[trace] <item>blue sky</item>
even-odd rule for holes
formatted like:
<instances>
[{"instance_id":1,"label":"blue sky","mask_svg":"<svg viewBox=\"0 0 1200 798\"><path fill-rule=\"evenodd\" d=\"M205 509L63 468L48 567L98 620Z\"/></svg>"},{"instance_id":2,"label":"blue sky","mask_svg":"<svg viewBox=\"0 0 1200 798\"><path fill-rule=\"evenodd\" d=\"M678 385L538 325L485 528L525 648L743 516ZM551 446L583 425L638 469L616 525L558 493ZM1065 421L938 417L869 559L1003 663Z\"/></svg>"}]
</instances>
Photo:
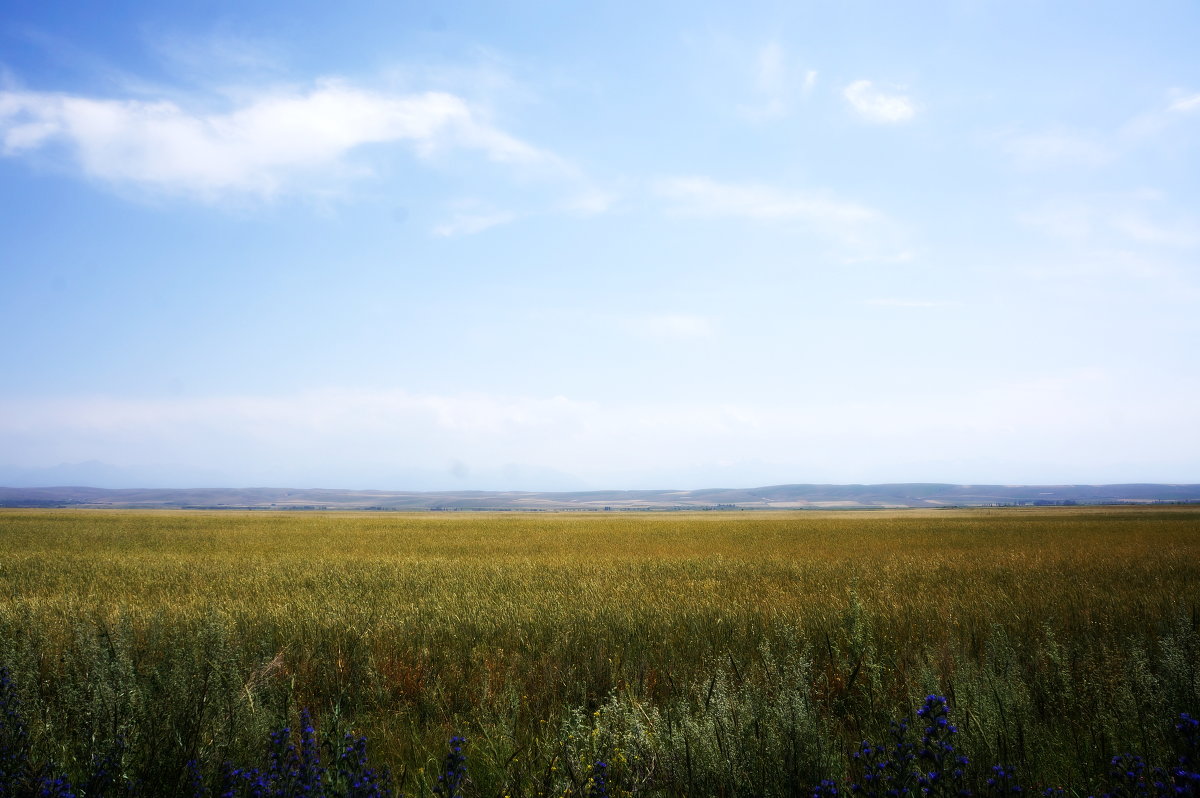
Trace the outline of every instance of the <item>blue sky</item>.
<instances>
[{"instance_id":1,"label":"blue sky","mask_svg":"<svg viewBox=\"0 0 1200 798\"><path fill-rule=\"evenodd\" d=\"M62 464L105 463L90 481L116 485L261 485L432 489L685 488L797 482L942 481L968 483L1200 481L1200 6L1188 2L654 3L8 3L0 16L0 379L0 483L42 484L80 475Z\"/></svg>"}]
</instances>

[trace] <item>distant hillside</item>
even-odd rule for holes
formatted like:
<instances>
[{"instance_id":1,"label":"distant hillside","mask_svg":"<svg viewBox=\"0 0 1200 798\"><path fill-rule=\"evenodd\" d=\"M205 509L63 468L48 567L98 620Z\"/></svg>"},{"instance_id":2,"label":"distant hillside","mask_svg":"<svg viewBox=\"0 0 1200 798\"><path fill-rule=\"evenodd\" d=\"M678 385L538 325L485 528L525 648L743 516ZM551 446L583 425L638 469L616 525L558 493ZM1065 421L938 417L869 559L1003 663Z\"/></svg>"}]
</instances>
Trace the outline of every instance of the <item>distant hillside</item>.
<instances>
[{"instance_id":1,"label":"distant hillside","mask_svg":"<svg viewBox=\"0 0 1200 798\"><path fill-rule=\"evenodd\" d=\"M227 489L114 489L75 487L0 488L0 507L115 507L134 508L396 510L654 510L687 509L803 509L938 507L965 506L1200 502L1200 484L1043 485L962 485L931 483L898 483L869 485L780 485L746 489L659 490L560 492L474 491L434 492L261 488Z\"/></svg>"}]
</instances>

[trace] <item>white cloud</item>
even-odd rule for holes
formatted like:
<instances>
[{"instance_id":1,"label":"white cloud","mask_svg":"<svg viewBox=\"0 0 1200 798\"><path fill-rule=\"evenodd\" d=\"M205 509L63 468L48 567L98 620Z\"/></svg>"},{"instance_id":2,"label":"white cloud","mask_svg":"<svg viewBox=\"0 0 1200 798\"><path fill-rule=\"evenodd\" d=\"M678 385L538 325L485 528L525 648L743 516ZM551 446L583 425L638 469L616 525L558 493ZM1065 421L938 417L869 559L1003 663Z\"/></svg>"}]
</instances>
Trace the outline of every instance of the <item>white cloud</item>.
<instances>
[{"instance_id":1,"label":"white cloud","mask_svg":"<svg viewBox=\"0 0 1200 798\"><path fill-rule=\"evenodd\" d=\"M1144 244L1176 248L1192 248L1200 244L1200 220L1169 221L1152 217L1143 211L1131 210L1114 214L1111 219L1114 229L1133 241Z\"/></svg>"},{"instance_id":2,"label":"white cloud","mask_svg":"<svg viewBox=\"0 0 1200 798\"><path fill-rule=\"evenodd\" d=\"M784 192L762 185L721 183L708 178L695 176L664 179L657 182L655 187L658 195L675 202L675 211L688 215L741 217L772 221L806 221L839 225L854 225L881 219L881 214L866 206L799 192Z\"/></svg>"},{"instance_id":3,"label":"white cloud","mask_svg":"<svg viewBox=\"0 0 1200 798\"><path fill-rule=\"evenodd\" d=\"M286 69L287 51L279 42L227 33L198 35L151 28L146 30L144 42L167 70L193 84L200 82L227 82L231 77L245 81L247 74L280 74Z\"/></svg>"},{"instance_id":4,"label":"white cloud","mask_svg":"<svg viewBox=\"0 0 1200 798\"><path fill-rule=\"evenodd\" d=\"M669 203L668 211L681 216L749 219L773 223L800 223L811 231L834 240L843 247L842 259L849 262L909 259L903 244L904 236L896 223L884 214L868 206L809 192L785 191L762 185L722 183L706 177L690 176L657 180L654 191Z\"/></svg>"},{"instance_id":5,"label":"white cloud","mask_svg":"<svg viewBox=\"0 0 1200 798\"><path fill-rule=\"evenodd\" d=\"M366 144L404 143L426 158L443 149L473 150L496 162L562 170L562 161L492 126L462 98L442 91L393 95L358 88L340 81L324 80L308 91L263 93L229 112L211 113L189 110L172 101L117 100L38 92L0 91L0 142L6 155L13 156L57 145L63 146L88 176L115 183L211 198L233 192L269 196L290 188L315 173L344 170L348 154Z\"/></svg>"},{"instance_id":6,"label":"white cloud","mask_svg":"<svg viewBox=\"0 0 1200 798\"><path fill-rule=\"evenodd\" d=\"M711 338L715 332L712 321L706 317L688 314L668 313L627 318L621 320L622 326L634 333L646 337L671 341L679 341Z\"/></svg>"},{"instance_id":7,"label":"white cloud","mask_svg":"<svg viewBox=\"0 0 1200 798\"><path fill-rule=\"evenodd\" d=\"M843 91L843 95L859 115L871 122L885 124L894 124L908 122L914 117L916 109L910 98L906 95L886 92L879 89L869 80L858 80L848 85Z\"/></svg>"},{"instance_id":8,"label":"white cloud","mask_svg":"<svg viewBox=\"0 0 1200 798\"><path fill-rule=\"evenodd\" d=\"M943 301L925 300L897 298L876 298L864 300L864 303L871 306L888 307L917 308L927 308L946 307L952 304Z\"/></svg>"},{"instance_id":9,"label":"white cloud","mask_svg":"<svg viewBox=\"0 0 1200 798\"><path fill-rule=\"evenodd\" d=\"M1165 196L1151 189L1127 193L1058 197L1046 201L1018 215L1019 221L1043 231L1054 237L1079 244L1110 246L1179 249L1185 250L1200 246L1200 221L1193 215L1174 208Z\"/></svg>"},{"instance_id":10,"label":"white cloud","mask_svg":"<svg viewBox=\"0 0 1200 798\"><path fill-rule=\"evenodd\" d=\"M784 51L778 42L773 41L760 48L757 59L757 83L760 90L770 94L780 94L785 87L786 71Z\"/></svg>"},{"instance_id":11,"label":"white cloud","mask_svg":"<svg viewBox=\"0 0 1200 798\"><path fill-rule=\"evenodd\" d=\"M755 100L751 103L739 105L739 112L753 121L767 121L785 116L798 95L807 95L812 91L817 79L817 72L810 69L800 73L795 62L777 41L771 41L761 47L754 56L752 72L752 90Z\"/></svg>"},{"instance_id":12,"label":"white cloud","mask_svg":"<svg viewBox=\"0 0 1200 798\"><path fill-rule=\"evenodd\" d=\"M476 234L493 227L514 221L517 217L516 213L508 212L468 212L455 215L448 221L434 227L432 233L439 237L453 237Z\"/></svg>"},{"instance_id":13,"label":"white cloud","mask_svg":"<svg viewBox=\"0 0 1200 798\"><path fill-rule=\"evenodd\" d=\"M1135 154L1138 148L1162 146L1164 136L1184 120L1181 116L1200 111L1200 94L1185 94L1177 89L1168 93L1171 99L1165 104L1137 114L1113 130L1074 130L1060 126L1037 132L1013 132L997 137L999 145L1019 168L1038 169L1072 167L1100 167Z\"/></svg>"},{"instance_id":14,"label":"white cloud","mask_svg":"<svg viewBox=\"0 0 1200 798\"><path fill-rule=\"evenodd\" d=\"M1181 97L1173 102L1168 108L1169 111L1176 112L1191 112L1200 110L1200 93L1197 93Z\"/></svg>"},{"instance_id":15,"label":"white cloud","mask_svg":"<svg viewBox=\"0 0 1200 798\"><path fill-rule=\"evenodd\" d=\"M1026 169L1037 169L1070 166L1097 167L1108 163L1114 159L1115 154L1112 148L1093 135L1063 130L1052 130L1046 132L1011 136L1004 143L1004 148L1017 166Z\"/></svg>"},{"instance_id":16,"label":"white cloud","mask_svg":"<svg viewBox=\"0 0 1200 798\"><path fill-rule=\"evenodd\" d=\"M909 249L902 249L889 252L869 252L865 254L852 256L843 256L843 263L860 263L864 262L883 263L910 263L918 258L919 252Z\"/></svg>"},{"instance_id":17,"label":"white cloud","mask_svg":"<svg viewBox=\"0 0 1200 798\"><path fill-rule=\"evenodd\" d=\"M585 186L563 203L561 207L569 212L584 216L593 216L608 212L620 198L618 193L604 190L589 186Z\"/></svg>"},{"instance_id":18,"label":"white cloud","mask_svg":"<svg viewBox=\"0 0 1200 798\"><path fill-rule=\"evenodd\" d=\"M1036 228L1056 238L1079 241L1087 239L1095 228L1096 221L1095 214L1091 208L1077 202L1050 201L1017 214L1017 220L1025 225Z\"/></svg>"}]
</instances>

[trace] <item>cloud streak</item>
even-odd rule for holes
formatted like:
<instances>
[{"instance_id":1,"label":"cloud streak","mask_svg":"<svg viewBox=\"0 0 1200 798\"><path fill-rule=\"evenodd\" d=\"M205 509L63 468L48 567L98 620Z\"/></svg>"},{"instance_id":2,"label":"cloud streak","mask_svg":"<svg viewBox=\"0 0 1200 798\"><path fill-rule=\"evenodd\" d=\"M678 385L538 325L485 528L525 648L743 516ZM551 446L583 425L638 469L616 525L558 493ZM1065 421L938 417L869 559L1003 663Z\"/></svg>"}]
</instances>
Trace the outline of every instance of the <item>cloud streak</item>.
<instances>
[{"instance_id":1,"label":"cloud streak","mask_svg":"<svg viewBox=\"0 0 1200 798\"><path fill-rule=\"evenodd\" d=\"M839 225L855 225L879 220L882 215L873 209L862 205L799 192L786 192L762 185L721 183L705 177L692 176L661 179L655 185L656 193L673 203L674 210L683 215L740 217L768 221L806 221Z\"/></svg>"},{"instance_id":2,"label":"cloud streak","mask_svg":"<svg viewBox=\"0 0 1200 798\"><path fill-rule=\"evenodd\" d=\"M1116 154L1113 148L1094 135L1062 130L1052 130L1047 132L1024 134L1010 137L1004 143L1004 148L1015 164L1022 169L1060 168L1073 166L1098 167L1115 160Z\"/></svg>"},{"instance_id":3,"label":"cloud streak","mask_svg":"<svg viewBox=\"0 0 1200 798\"><path fill-rule=\"evenodd\" d=\"M938 308L947 307L953 304L943 301L889 297L884 298L876 298L864 300L864 304L871 306L882 307L909 308Z\"/></svg>"},{"instance_id":4,"label":"cloud streak","mask_svg":"<svg viewBox=\"0 0 1200 798\"><path fill-rule=\"evenodd\" d=\"M737 106L739 110L747 119L758 122L777 120L788 115L795 101L809 96L817 84L818 72L813 69L800 70L796 62L777 41L770 41L757 50L753 60L752 79L753 102Z\"/></svg>"},{"instance_id":5,"label":"cloud streak","mask_svg":"<svg viewBox=\"0 0 1200 798\"><path fill-rule=\"evenodd\" d=\"M858 80L848 85L843 91L843 96L860 116L870 122L880 124L898 124L911 121L915 117L916 108L909 97L902 94L886 92L877 88L873 82L868 80Z\"/></svg>"},{"instance_id":6,"label":"cloud streak","mask_svg":"<svg viewBox=\"0 0 1200 798\"><path fill-rule=\"evenodd\" d=\"M842 253L847 262L874 260L897 260L896 253L902 250L903 236L896 222L883 213L866 205L834 198L815 192L787 191L759 184L719 182L703 176L662 178L653 184L654 193L667 202L668 212L685 217L748 219L766 223L799 223L815 233L833 239L847 251Z\"/></svg>"},{"instance_id":7,"label":"cloud streak","mask_svg":"<svg viewBox=\"0 0 1200 798\"><path fill-rule=\"evenodd\" d=\"M88 176L111 183L211 198L235 193L269 197L293 188L314 174L347 170L347 158L355 149L372 144L404 144L426 159L444 149L472 150L497 163L557 169L565 167L559 159L491 125L462 98L442 91L394 95L362 89L341 81L324 79L308 90L259 94L231 111L213 113L190 110L172 101L99 99L68 94L22 91L0 91L0 145L4 154L13 157L59 148Z\"/></svg>"},{"instance_id":8,"label":"cloud streak","mask_svg":"<svg viewBox=\"0 0 1200 798\"><path fill-rule=\"evenodd\" d=\"M1181 97L1173 102L1168 108L1169 111L1186 113L1200 111L1200 93L1197 93Z\"/></svg>"},{"instance_id":9,"label":"cloud streak","mask_svg":"<svg viewBox=\"0 0 1200 798\"><path fill-rule=\"evenodd\" d=\"M1194 214L1174 212L1164 196L1155 191L1145 190L1131 193L1053 197L1019 214L1017 220L1059 239L1079 244L1170 249L1186 251L1200 246L1200 222Z\"/></svg>"},{"instance_id":10,"label":"cloud streak","mask_svg":"<svg viewBox=\"0 0 1200 798\"><path fill-rule=\"evenodd\" d=\"M515 213L503 211L495 212L472 212L458 213L449 220L434 227L431 233L438 237L447 238L478 234L491 228L512 222L518 217Z\"/></svg>"},{"instance_id":11,"label":"cloud streak","mask_svg":"<svg viewBox=\"0 0 1200 798\"><path fill-rule=\"evenodd\" d=\"M624 318L620 320L621 326L633 333L642 337L672 342L709 339L714 336L714 327L712 321L707 317L690 314L674 313L664 313Z\"/></svg>"}]
</instances>

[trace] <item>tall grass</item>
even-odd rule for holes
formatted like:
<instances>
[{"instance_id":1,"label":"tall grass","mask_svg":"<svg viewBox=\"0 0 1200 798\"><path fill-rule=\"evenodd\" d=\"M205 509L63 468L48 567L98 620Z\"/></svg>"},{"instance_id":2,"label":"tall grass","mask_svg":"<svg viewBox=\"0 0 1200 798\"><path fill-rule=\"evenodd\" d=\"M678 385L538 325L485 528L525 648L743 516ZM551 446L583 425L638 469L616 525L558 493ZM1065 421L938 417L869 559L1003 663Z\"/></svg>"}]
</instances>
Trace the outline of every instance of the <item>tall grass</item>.
<instances>
[{"instance_id":1,"label":"tall grass","mask_svg":"<svg viewBox=\"0 0 1200 798\"><path fill-rule=\"evenodd\" d=\"M959 721L961 742L980 759L1018 766L1028 782L1090 790L1112 756L1127 749L1168 760L1173 716L1200 708L1200 511L1184 508L1050 509L886 513L442 514L325 514L78 511L0 511L0 661L19 684L35 750L77 771L120 744L122 772L130 779L188 784L188 761L240 760L258 750L265 735L309 707L324 733L366 733L376 759L391 764L400 790L432 789L447 737L460 732L470 739L472 789L482 795L557 794L585 790L593 763L604 760L612 789L688 794L788 794L829 775L847 777L859 740L885 738L888 721L912 710L927 693L945 693Z\"/></svg>"}]
</instances>

